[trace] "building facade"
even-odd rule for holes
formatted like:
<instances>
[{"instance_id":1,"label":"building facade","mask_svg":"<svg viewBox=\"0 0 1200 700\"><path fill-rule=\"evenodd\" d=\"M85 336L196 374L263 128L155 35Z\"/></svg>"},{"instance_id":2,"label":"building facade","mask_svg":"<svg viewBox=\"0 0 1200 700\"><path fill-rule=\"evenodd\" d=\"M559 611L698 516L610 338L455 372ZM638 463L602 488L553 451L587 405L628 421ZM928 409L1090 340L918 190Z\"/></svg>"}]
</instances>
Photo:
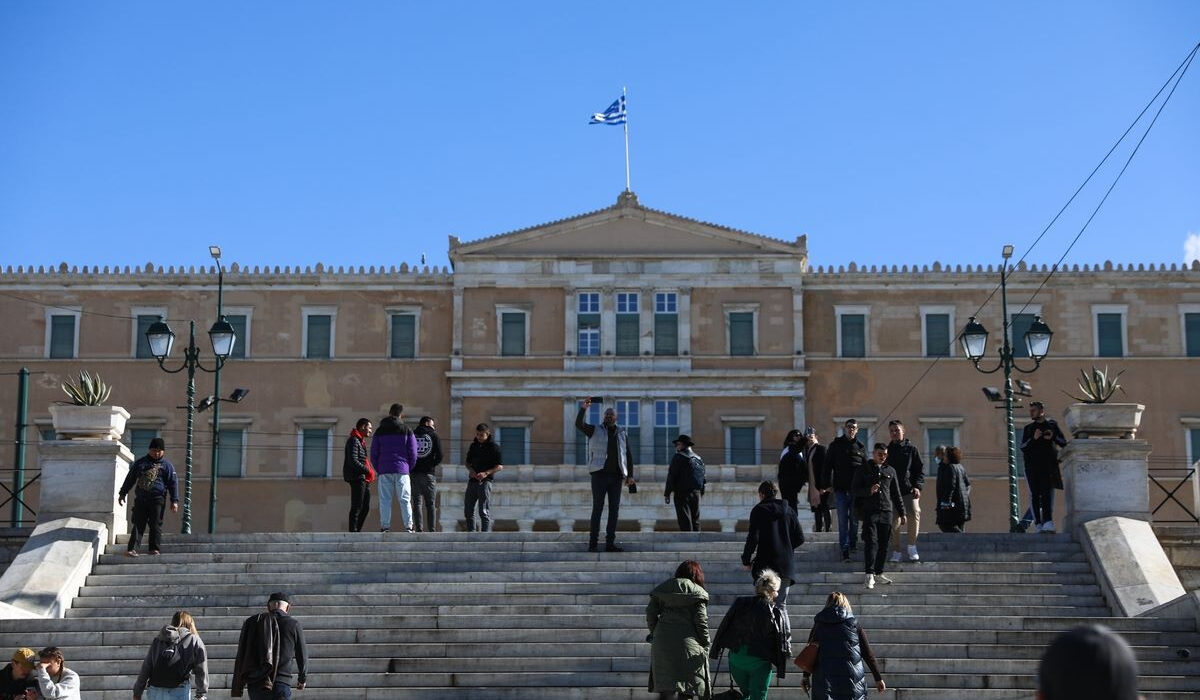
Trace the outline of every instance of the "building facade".
<instances>
[{"instance_id":1,"label":"building facade","mask_svg":"<svg viewBox=\"0 0 1200 700\"><path fill-rule=\"evenodd\" d=\"M342 444L358 416L378 420L391 402L402 402L410 423L425 414L437 418L450 465L457 464L477 422L492 424L508 465L579 465L584 461L574 418L581 398L600 395L630 430L637 464L666 464L675 434L690 433L708 464L769 473L788 429L813 425L826 443L849 416L861 422L860 439L886 441L887 421L900 418L927 460L937 444L961 445L975 488L976 531L1007 528L1007 464L1003 413L979 391L1003 380L982 375L963 356L955 337L971 315L1001 335L998 266L810 269L805 238L783 241L649 209L627 191L610 208L469 243L450 237L451 269L266 269L231 266L224 275L224 312L239 334L235 352L222 371L222 387L250 389L247 399L221 412L218 530L342 530L347 497L340 475ZM185 379L159 370L143 334L161 315L179 336L167 369L178 367L189 320L195 320L203 363L212 366L206 331L216 318L217 270L146 267L136 269L12 269L0 274L0 319L8 330L0 340L0 411L15 416L17 368L31 369L30 468L35 467L37 440L52 439L48 406L62 397L58 384L81 368L96 372L115 387L111 401L133 414L125 435L139 455L150 437L162 435L182 472ZM1008 308L1017 341L1037 314L1055 331L1050 355L1027 380L1053 416L1060 417L1080 369L1098 365L1122 371L1128 399L1148 405L1141 432L1154 446L1153 467L1181 470L1200 457L1200 404L1186 379L1200 367L1200 265L1132 269L1107 264L1054 272L1019 265L1008 277ZM211 412L196 420L193 529L205 530L210 477ZM446 470L448 507L459 508L458 468ZM923 530L935 529L931 482ZM212 393L210 374L198 374L198 396ZM0 428L7 445L16 438L11 417ZM11 463L5 455L0 478L11 483ZM1017 408L1018 435L1028 410Z\"/></svg>"}]
</instances>

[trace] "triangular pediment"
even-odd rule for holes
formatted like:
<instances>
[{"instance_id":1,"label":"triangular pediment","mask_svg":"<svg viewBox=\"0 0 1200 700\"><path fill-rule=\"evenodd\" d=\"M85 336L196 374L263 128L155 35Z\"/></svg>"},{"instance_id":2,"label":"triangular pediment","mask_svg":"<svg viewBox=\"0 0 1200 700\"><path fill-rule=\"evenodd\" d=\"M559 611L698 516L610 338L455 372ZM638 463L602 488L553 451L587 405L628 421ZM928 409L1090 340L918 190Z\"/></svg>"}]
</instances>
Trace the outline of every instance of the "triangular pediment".
<instances>
[{"instance_id":1,"label":"triangular pediment","mask_svg":"<svg viewBox=\"0 0 1200 700\"><path fill-rule=\"evenodd\" d=\"M694 256L746 257L807 256L804 237L791 243L643 207L632 192L623 193L614 206L578 216L463 244L451 237L451 260L474 257L503 258L569 257L576 258L665 257Z\"/></svg>"}]
</instances>

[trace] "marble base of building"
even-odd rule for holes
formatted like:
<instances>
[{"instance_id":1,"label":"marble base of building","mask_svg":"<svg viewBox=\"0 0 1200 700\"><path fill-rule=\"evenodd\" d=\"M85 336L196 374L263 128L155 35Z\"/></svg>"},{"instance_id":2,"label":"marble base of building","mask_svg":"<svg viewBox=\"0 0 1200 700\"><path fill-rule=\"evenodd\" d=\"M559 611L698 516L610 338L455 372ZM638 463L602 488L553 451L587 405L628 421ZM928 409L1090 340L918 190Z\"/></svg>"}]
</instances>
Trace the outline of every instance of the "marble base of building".
<instances>
[{"instance_id":1,"label":"marble base of building","mask_svg":"<svg viewBox=\"0 0 1200 700\"><path fill-rule=\"evenodd\" d=\"M119 491L134 457L127 447L118 441L91 439L47 441L40 446L39 461L42 482L37 518L39 524L69 517L101 522L106 528L107 544L113 544L118 535L128 533L126 507L117 503Z\"/></svg>"},{"instance_id":2,"label":"marble base of building","mask_svg":"<svg viewBox=\"0 0 1200 700\"><path fill-rule=\"evenodd\" d=\"M1071 533L1079 537L1079 528L1085 523L1102 517L1115 516L1147 521L1151 520L1149 498L1148 463L1151 447L1147 441L1132 439L1074 439L1061 452L1066 512L1062 531Z\"/></svg>"}]
</instances>

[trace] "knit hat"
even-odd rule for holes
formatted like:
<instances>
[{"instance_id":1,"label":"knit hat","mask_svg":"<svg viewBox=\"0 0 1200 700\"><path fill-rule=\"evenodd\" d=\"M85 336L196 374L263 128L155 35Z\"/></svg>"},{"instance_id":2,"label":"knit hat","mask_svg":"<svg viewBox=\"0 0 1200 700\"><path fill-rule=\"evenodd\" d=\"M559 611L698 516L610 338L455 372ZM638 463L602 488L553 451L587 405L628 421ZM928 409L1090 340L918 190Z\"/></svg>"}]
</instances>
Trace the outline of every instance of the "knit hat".
<instances>
[{"instance_id":1,"label":"knit hat","mask_svg":"<svg viewBox=\"0 0 1200 700\"><path fill-rule=\"evenodd\" d=\"M148 449L153 450L165 450L165 442L163 438L159 437L151 438Z\"/></svg>"},{"instance_id":2,"label":"knit hat","mask_svg":"<svg viewBox=\"0 0 1200 700\"><path fill-rule=\"evenodd\" d=\"M21 665L29 669L33 668L34 664L37 660L37 656L35 651L29 648L19 648L13 655L11 660L14 665Z\"/></svg>"}]
</instances>

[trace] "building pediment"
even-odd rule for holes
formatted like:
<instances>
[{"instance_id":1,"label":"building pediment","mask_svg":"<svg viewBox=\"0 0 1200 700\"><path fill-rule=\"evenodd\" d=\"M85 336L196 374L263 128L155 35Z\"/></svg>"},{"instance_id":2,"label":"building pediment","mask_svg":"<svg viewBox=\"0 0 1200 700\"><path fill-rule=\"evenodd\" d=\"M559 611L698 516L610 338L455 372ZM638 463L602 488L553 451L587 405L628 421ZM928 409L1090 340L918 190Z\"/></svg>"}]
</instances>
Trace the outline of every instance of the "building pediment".
<instances>
[{"instance_id":1,"label":"building pediment","mask_svg":"<svg viewBox=\"0 0 1200 700\"><path fill-rule=\"evenodd\" d=\"M715 257L773 257L784 256L806 258L806 238L802 236L791 243L739 230L703 222L641 206L633 192L623 192L613 206L583 215L465 243L450 236L450 258L453 263L471 259L502 258L542 258L569 257L577 259L596 258L669 258L695 256Z\"/></svg>"}]
</instances>

